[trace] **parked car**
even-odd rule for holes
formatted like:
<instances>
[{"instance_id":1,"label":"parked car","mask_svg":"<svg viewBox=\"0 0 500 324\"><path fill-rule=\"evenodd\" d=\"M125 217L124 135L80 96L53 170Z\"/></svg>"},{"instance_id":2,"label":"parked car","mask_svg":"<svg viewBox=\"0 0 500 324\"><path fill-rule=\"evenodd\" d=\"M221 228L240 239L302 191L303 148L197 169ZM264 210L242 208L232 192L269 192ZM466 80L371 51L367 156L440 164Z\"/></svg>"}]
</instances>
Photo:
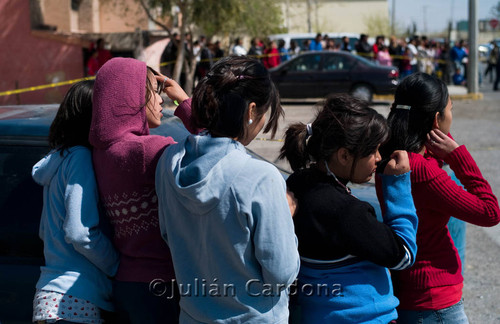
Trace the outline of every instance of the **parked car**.
<instances>
[{"instance_id":1,"label":"parked car","mask_svg":"<svg viewBox=\"0 0 500 324\"><path fill-rule=\"evenodd\" d=\"M32 166L49 152L48 139L49 127L58 109L58 105L26 105L18 106L0 107L0 324L31 323L33 297L35 292L35 286L40 274L40 266L44 265L43 244L38 235L42 204L43 188L33 181L31 175ZM161 126L151 131L152 134L170 136L178 141L189 134L180 120L173 116L172 110L164 110L165 118ZM380 211L373 186L359 186L353 189L354 194L361 199L369 201ZM278 167L284 178L290 174L285 170ZM250 154L259 159L263 158L249 150Z\"/></svg>"},{"instance_id":2,"label":"parked car","mask_svg":"<svg viewBox=\"0 0 500 324\"><path fill-rule=\"evenodd\" d=\"M393 94L398 83L399 72L398 68L381 66L362 57L345 52L337 52L323 51L305 53L270 70L271 76L279 91L281 98L320 98L332 93L348 93L358 98L371 102L374 94Z\"/></svg>"}]
</instances>

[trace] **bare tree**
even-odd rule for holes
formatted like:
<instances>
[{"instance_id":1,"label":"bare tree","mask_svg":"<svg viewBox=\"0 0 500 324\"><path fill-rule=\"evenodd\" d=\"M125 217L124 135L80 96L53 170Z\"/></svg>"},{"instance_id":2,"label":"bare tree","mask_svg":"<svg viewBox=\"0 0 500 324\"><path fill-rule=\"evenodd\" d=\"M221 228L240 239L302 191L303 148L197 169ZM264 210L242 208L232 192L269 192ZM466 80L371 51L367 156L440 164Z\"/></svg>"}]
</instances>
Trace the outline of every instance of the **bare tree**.
<instances>
[{"instance_id":1,"label":"bare tree","mask_svg":"<svg viewBox=\"0 0 500 324\"><path fill-rule=\"evenodd\" d=\"M216 34L232 34L243 33L253 36L265 35L278 31L281 23L280 8L275 0L254 0L250 1L240 0L137 0L144 10L149 19L166 31L170 37L171 41L176 41L178 50L172 77L179 82L181 73L185 72L186 78L184 88L189 95L192 91L197 62L193 44L193 28L196 27L210 37ZM174 16L173 7L178 8L178 13L181 18L179 28L180 40L174 40L172 27L163 22L167 18L173 21Z\"/></svg>"}]
</instances>

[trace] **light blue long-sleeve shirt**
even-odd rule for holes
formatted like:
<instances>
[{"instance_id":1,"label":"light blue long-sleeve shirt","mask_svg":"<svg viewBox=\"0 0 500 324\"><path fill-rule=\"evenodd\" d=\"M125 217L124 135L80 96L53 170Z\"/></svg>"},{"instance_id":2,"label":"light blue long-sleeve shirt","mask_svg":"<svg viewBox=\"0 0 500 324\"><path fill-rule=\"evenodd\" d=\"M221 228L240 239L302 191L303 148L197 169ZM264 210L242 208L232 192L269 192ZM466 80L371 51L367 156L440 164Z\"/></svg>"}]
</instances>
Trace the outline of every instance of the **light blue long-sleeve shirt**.
<instances>
[{"instance_id":1,"label":"light blue long-sleeve shirt","mask_svg":"<svg viewBox=\"0 0 500 324\"><path fill-rule=\"evenodd\" d=\"M293 224L286 196L286 183L276 168L268 163L254 159L247 154L242 144L229 138L213 138L209 135L191 135L185 140L166 149L159 161L156 171L156 188L159 204L160 229L171 250L177 280L181 295L181 323L288 323L288 296L285 288L295 280L300 264Z\"/></svg>"},{"instance_id":2,"label":"light blue long-sleeve shirt","mask_svg":"<svg viewBox=\"0 0 500 324\"><path fill-rule=\"evenodd\" d=\"M43 206L39 234L44 243L45 266L41 267L41 274L36 286L39 289L73 295L91 302L103 309L112 310L111 297L111 283L107 276L114 276L118 267L118 255L109 239L101 232L99 225L98 200L98 193L92 163L90 150L81 146L76 146L71 148L61 156L60 151L53 151L34 166L32 172L33 180L44 187Z\"/></svg>"}]
</instances>

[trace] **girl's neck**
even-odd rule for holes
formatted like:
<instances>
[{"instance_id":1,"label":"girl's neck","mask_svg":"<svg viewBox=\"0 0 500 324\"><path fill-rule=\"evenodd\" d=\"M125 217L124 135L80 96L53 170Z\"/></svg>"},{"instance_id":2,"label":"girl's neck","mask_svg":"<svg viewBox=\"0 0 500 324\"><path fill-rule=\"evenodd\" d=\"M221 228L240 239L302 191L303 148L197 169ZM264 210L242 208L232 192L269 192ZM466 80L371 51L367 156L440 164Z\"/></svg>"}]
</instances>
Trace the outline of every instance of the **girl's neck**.
<instances>
[{"instance_id":1,"label":"girl's neck","mask_svg":"<svg viewBox=\"0 0 500 324\"><path fill-rule=\"evenodd\" d=\"M330 175L328 171L329 171L330 171L334 178L343 185L346 186L349 181L349 180L342 177L338 176L338 172L331 166L329 166L329 170L327 168L327 166L324 160L323 160L316 163L315 166L318 170L326 175Z\"/></svg>"}]
</instances>

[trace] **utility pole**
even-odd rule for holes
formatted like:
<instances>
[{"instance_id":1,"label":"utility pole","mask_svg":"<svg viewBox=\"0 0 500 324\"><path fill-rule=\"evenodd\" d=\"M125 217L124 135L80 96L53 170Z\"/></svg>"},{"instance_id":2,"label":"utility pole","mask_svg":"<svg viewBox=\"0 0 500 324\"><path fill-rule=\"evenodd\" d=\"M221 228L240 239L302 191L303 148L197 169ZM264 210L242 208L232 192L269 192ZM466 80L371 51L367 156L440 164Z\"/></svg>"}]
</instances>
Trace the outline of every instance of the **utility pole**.
<instances>
[{"instance_id":1,"label":"utility pole","mask_svg":"<svg viewBox=\"0 0 500 324\"><path fill-rule=\"evenodd\" d=\"M478 93L478 50L477 41L478 35L477 4L478 0L469 0L469 18L468 25L469 33L469 38L468 42L469 46L469 52L467 68L467 83L468 93Z\"/></svg>"},{"instance_id":2,"label":"utility pole","mask_svg":"<svg viewBox=\"0 0 500 324\"><path fill-rule=\"evenodd\" d=\"M423 29L425 34L427 34L427 10L428 6L426 5L424 5L423 8L423 23L424 27Z\"/></svg>"},{"instance_id":3,"label":"utility pole","mask_svg":"<svg viewBox=\"0 0 500 324\"><path fill-rule=\"evenodd\" d=\"M306 0L307 8L307 21L308 33L310 33L312 32L311 19L311 1L313 0Z\"/></svg>"},{"instance_id":4,"label":"utility pole","mask_svg":"<svg viewBox=\"0 0 500 324\"><path fill-rule=\"evenodd\" d=\"M392 0L392 4L391 19L391 35L395 35L395 17L396 5L395 0Z\"/></svg>"}]
</instances>

